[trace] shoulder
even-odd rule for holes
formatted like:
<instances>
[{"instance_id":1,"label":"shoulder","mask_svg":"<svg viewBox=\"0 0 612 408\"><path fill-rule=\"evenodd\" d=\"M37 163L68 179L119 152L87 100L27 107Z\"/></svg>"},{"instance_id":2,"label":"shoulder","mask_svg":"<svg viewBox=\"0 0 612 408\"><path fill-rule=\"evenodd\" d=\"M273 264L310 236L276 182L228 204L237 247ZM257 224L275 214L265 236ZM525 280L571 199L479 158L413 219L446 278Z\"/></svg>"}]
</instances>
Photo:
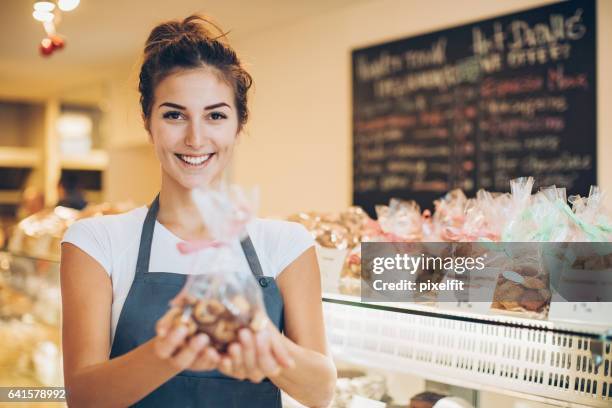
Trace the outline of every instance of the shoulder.
<instances>
[{"instance_id":1,"label":"shoulder","mask_svg":"<svg viewBox=\"0 0 612 408\"><path fill-rule=\"evenodd\" d=\"M274 236L278 234L283 234L283 236L287 236L298 235L311 237L311 235L304 226L295 222L275 219L257 218L246 227L250 233L260 234L266 236Z\"/></svg>"},{"instance_id":2,"label":"shoulder","mask_svg":"<svg viewBox=\"0 0 612 408\"><path fill-rule=\"evenodd\" d=\"M122 256L128 248L130 248L134 240L139 238L139 234L146 214L146 207L139 207L125 213L92 217L79 220L69 226L63 237L62 243L70 243L76 246L98 261L110 275L112 270L113 259Z\"/></svg>"},{"instance_id":3,"label":"shoulder","mask_svg":"<svg viewBox=\"0 0 612 408\"><path fill-rule=\"evenodd\" d=\"M92 217L79 220L74 223L69 227L64 235L63 242L74 236L78 236L83 234L104 235L108 235L113 238L124 236L125 233L141 227L146 215L146 207L143 206L124 213Z\"/></svg>"},{"instance_id":4,"label":"shoulder","mask_svg":"<svg viewBox=\"0 0 612 408\"><path fill-rule=\"evenodd\" d=\"M276 276L282 271L305 251L315 244L312 236L304 226L298 223L281 220L257 218L247 226L247 229L259 256L264 256L271 269L272 275Z\"/></svg>"}]
</instances>

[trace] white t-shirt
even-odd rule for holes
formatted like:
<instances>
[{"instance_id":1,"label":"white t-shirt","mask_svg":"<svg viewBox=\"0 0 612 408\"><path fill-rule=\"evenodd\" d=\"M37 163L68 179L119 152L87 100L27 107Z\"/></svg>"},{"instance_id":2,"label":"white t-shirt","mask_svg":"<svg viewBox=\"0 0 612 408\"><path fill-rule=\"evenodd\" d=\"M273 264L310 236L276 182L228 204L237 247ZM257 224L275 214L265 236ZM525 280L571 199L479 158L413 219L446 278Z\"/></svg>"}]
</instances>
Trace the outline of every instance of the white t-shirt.
<instances>
[{"instance_id":1,"label":"white t-shirt","mask_svg":"<svg viewBox=\"0 0 612 408\"><path fill-rule=\"evenodd\" d=\"M111 317L111 341L112 341L122 308L134 278L142 228L148 207L143 206L122 214L83 219L71 225L66 232L62 241L75 245L96 260L110 276L112 283L113 295ZM276 278L282 271L314 243L312 236L302 225L292 222L257 218L246 227L259 259L264 275ZM149 272L166 272L189 274L193 257L180 254L176 246L181 240L156 220L151 249ZM230 249L236 253L242 268L251 273L238 239ZM205 251L199 255L202 262L206 262L206 256L213 256L211 251Z\"/></svg>"}]
</instances>

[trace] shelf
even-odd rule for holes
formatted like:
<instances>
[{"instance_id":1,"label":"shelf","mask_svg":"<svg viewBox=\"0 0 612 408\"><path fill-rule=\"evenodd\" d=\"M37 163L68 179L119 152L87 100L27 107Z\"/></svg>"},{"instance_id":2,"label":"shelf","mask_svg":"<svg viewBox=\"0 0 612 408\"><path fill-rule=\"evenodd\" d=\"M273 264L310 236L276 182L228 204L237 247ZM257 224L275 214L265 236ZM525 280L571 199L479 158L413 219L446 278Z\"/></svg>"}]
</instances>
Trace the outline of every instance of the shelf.
<instances>
[{"instance_id":1,"label":"shelf","mask_svg":"<svg viewBox=\"0 0 612 408\"><path fill-rule=\"evenodd\" d=\"M84 195L85 198L89 205L90 204L95 204L100 203L104 201L104 195L103 191L95 190L85 190Z\"/></svg>"},{"instance_id":2,"label":"shelf","mask_svg":"<svg viewBox=\"0 0 612 408\"><path fill-rule=\"evenodd\" d=\"M0 167L21 168L28 168L37 167L41 159L41 156L38 150L33 148L19 147L0 147Z\"/></svg>"},{"instance_id":3,"label":"shelf","mask_svg":"<svg viewBox=\"0 0 612 408\"><path fill-rule=\"evenodd\" d=\"M328 293L324 293L323 302L342 304L355 307L418 315L429 317L435 317L459 321L540 330L548 331L559 334L578 335L594 339L612 341L612 317L608 324L590 324L559 320L541 320L509 315L500 314L489 309L478 313L455 309L452 304L444 304L440 307L426 304L391 302L364 303L356 296Z\"/></svg>"},{"instance_id":4,"label":"shelf","mask_svg":"<svg viewBox=\"0 0 612 408\"><path fill-rule=\"evenodd\" d=\"M495 392L566 407L584 406L609 407L612 401L612 339L592 327L564 326L554 322L444 310L428 305L392 303L361 303L357 297L325 294L323 299L327 335L334 357L338 360L373 368L395 371L419 376L431 380L474 389Z\"/></svg>"},{"instance_id":5,"label":"shelf","mask_svg":"<svg viewBox=\"0 0 612 408\"><path fill-rule=\"evenodd\" d=\"M85 155L63 155L60 162L61 168L67 170L85 170L104 171L108 166L108 161L109 161L107 152L100 150L92 150L91 152Z\"/></svg>"},{"instance_id":6,"label":"shelf","mask_svg":"<svg viewBox=\"0 0 612 408\"><path fill-rule=\"evenodd\" d=\"M19 205L21 202L22 195L22 191L20 190L0 190L0 204Z\"/></svg>"}]
</instances>

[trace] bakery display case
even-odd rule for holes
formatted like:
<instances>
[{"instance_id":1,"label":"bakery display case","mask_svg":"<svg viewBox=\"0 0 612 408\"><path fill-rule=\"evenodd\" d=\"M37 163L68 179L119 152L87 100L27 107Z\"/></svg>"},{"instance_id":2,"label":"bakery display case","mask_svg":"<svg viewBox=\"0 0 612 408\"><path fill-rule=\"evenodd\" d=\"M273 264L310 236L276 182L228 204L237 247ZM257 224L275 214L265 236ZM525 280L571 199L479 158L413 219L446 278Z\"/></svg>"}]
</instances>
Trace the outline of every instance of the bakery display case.
<instances>
[{"instance_id":1,"label":"bakery display case","mask_svg":"<svg viewBox=\"0 0 612 408\"><path fill-rule=\"evenodd\" d=\"M55 261L11 254L7 252L0 252L0 385L32 387L53 386L62 386L60 315L61 304L59 282L59 263Z\"/></svg>"},{"instance_id":2,"label":"bakery display case","mask_svg":"<svg viewBox=\"0 0 612 408\"><path fill-rule=\"evenodd\" d=\"M557 406L578 406L609 407L612 402L612 324L589 325L551 320L546 321L506 316L490 315L474 311L444 310L434 306L402 303L362 303L359 297L327 293L324 297L324 309L327 333L334 357L339 361L395 373L415 375L425 379L474 390L498 393Z\"/></svg>"}]
</instances>

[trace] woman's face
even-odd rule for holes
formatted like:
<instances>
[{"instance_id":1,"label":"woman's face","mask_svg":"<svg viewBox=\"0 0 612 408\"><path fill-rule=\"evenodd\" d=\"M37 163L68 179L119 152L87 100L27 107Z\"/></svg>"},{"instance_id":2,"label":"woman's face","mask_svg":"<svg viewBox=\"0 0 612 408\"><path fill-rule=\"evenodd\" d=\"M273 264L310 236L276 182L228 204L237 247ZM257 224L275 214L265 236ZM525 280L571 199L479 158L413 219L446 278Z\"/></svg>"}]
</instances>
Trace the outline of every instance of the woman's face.
<instances>
[{"instance_id":1,"label":"woman's face","mask_svg":"<svg viewBox=\"0 0 612 408\"><path fill-rule=\"evenodd\" d=\"M149 123L149 130L157 156L161 163L164 181L173 181L187 189L206 186L219 181L225 168L230 161L238 133L238 122L233 90L211 67L175 71L160 81L155 90Z\"/></svg>"}]
</instances>

